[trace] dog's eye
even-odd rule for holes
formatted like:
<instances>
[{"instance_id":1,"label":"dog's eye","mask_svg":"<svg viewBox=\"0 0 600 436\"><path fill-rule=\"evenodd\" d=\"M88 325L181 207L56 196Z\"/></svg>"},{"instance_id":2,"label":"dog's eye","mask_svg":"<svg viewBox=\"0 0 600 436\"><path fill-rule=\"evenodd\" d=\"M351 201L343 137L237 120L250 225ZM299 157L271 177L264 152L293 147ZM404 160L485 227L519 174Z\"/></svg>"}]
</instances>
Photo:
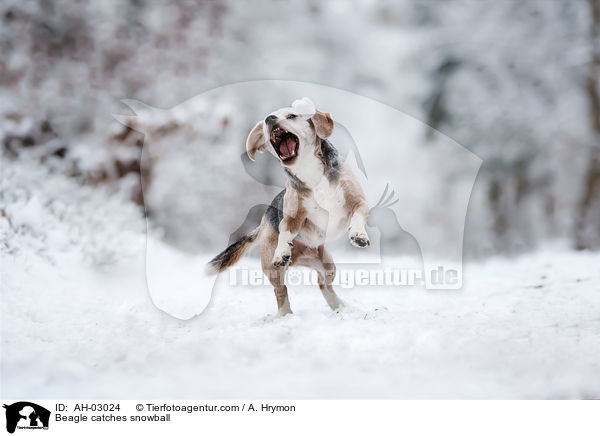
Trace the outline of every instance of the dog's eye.
<instances>
[{"instance_id":1,"label":"dog's eye","mask_svg":"<svg viewBox=\"0 0 600 436\"><path fill-rule=\"evenodd\" d=\"M298 116L294 114L290 114L285 118L289 119L293 119L297 117Z\"/></svg>"}]
</instances>

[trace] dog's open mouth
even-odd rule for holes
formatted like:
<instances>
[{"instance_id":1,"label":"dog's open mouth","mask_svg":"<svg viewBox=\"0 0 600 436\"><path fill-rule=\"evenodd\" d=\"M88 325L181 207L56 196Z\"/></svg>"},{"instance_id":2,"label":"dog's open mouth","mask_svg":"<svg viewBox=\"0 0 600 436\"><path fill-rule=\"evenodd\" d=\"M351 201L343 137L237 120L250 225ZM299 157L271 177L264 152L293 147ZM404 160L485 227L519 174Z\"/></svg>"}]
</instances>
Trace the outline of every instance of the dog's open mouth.
<instances>
[{"instance_id":1,"label":"dog's open mouth","mask_svg":"<svg viewBox=\"0 0 600 436\"><path fill-rule=\"evenodd\" d=\"M291 162L298 154L299 142L297 136L279 127L275 127L271 132L270 141L282 162Z\"/></svg>"}]
</instances>

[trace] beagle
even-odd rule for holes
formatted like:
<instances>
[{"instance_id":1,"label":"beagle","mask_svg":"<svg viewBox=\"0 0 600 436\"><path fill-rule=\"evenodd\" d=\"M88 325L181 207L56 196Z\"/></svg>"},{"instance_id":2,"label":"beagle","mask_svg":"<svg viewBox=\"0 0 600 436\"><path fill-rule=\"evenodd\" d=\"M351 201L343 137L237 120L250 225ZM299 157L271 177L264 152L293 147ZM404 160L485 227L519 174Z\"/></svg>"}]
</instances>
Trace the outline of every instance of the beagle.
<instances>
[{"instance_id":1,"label":"beagle","mask_svg":"<svg viewBox=\"0 0 600 436\"><path fill-rule=\"evenodd\" d=\"M336 149L328 140L334 129L334 122L330 114L313 109L308 115L299 111L299 106L277 109L255 125L246 141L247 154L252 161L256 153L267 150L279 160L287 176L286 188L276 196L266 211L259 226L212 259L208 265L208 270L215 273L222 271L234 264L255 244L259 244L262 269L274 288L277 301L279 317L292 313L284 280L286 267L293 265L309 266L317 271L319 286L326 301L333 311L344 304L334 291L332 284L337 270L330 253L325 246L325 242L338 239L345 231L354 247L368 247L370 243L365 227L370 212L363 191L351 168L339 155Z\"/></svg>"}]
</instances>

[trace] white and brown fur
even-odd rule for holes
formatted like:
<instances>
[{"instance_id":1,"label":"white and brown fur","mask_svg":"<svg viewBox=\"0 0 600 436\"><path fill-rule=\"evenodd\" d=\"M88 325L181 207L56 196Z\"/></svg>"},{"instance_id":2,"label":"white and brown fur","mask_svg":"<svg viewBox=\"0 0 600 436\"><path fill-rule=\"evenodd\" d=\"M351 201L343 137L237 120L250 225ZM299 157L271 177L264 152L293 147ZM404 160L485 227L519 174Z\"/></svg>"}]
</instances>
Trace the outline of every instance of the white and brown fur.
<instances>
[{"instance_id":1,"label":"white and brown fur","mask_svg":"<svg viewBox=\"0 0 600 436\"><path fill-rule=\"evenodd\" d=\"M209 270L219 272L234 264L255 244L259 243L262 269L274 287L280 317L292 313L284 280L286 267L293 265L307 266L317 270L319 286L329 306L335 310L344 304L334 291L332 285L336 272L336 267L324 242L339 238L346 231L351 243L358 247L366 247L370 244L365 228L369 212L363 191L352 170L327 139L333 133L334 123L330 114L317 111L310 119L305 119L290 107L277 110L255 125L248 137L246 144L248 156L253 160L256 153L267 150L279 159L287 176L286 188L276 196L265 213L258 227L240 239L210 261ZM296 155L285 160L278 151L278 134L296 136Z\"/></svg>"}]
</instances>

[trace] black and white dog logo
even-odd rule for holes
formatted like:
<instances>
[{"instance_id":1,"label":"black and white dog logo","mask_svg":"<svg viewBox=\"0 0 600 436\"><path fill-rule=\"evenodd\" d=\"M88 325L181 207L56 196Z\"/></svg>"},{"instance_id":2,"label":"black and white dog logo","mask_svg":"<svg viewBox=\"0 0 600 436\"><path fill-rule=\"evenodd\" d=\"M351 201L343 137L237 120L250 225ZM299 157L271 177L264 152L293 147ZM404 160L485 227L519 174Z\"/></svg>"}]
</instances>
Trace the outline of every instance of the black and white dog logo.
<instances>
[{"instance_id":1,"label":"black and white dog logo","mask_svg":"<svg viewBox=\"0 0 600 436\"><path fill-rule=\"evenodd\" d=\"M30 402L23 401L3 406L6 410L6 428L9 433L14 433L16 429L48 429L49 421L51 412L45 408Z\"/></svg>"}]
</instances>

